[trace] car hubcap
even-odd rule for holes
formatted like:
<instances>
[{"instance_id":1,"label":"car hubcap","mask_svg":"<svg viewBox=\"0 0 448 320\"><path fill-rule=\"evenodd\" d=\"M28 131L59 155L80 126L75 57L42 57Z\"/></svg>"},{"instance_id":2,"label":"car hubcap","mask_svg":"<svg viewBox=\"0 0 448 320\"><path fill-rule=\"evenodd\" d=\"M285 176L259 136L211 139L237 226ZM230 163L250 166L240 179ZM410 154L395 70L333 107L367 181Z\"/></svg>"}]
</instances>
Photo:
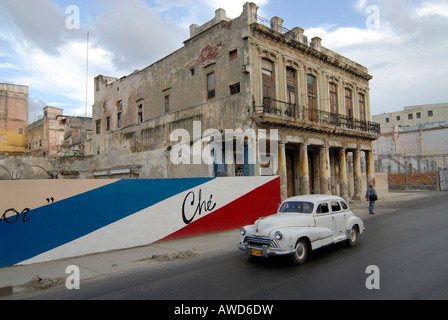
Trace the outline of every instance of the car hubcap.
<instances>
[{"instance_id":1,"label":"car hubcap","mask_svg":"<svg viewBox=\"0 0 448 320\"><path fill-rule=\"evenodd\" d=\"M350 236L350 240L353 242L357 241L356 240L357 234L355 229L353 228L352 228Z\"/></svg>"},{"instance_id":2,"label":"car hubcap","mask_svg":"<svg viewBox=\"0 0 448 320\"><path fill-rule=\"evenodd\" d=\"M296 251L296 255L297 259L301 260L301 258L302 260L305 254L305 249L303 243L299 243L297 248Z\"/></svg>"}]
</instances>

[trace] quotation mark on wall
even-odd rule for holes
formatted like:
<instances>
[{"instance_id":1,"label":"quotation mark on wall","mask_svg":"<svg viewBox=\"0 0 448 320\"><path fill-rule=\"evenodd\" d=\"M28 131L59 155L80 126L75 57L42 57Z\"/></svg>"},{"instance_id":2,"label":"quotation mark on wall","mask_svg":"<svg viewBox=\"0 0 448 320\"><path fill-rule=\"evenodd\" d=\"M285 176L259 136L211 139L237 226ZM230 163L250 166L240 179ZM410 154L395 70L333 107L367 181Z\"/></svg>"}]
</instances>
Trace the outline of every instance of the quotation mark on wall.
<instances>
[{"instance_id":1,"label":"quotation mark on wall","mask_svg":"<svg viewBox=\"0 0 448 320\"><path fill-rule=\"evenodd\" d=\"M49 204L51 203L49 202L54 203L55 199L52 197L48 198L46 198L47 203Z\"/></svg>"}]
</instances>

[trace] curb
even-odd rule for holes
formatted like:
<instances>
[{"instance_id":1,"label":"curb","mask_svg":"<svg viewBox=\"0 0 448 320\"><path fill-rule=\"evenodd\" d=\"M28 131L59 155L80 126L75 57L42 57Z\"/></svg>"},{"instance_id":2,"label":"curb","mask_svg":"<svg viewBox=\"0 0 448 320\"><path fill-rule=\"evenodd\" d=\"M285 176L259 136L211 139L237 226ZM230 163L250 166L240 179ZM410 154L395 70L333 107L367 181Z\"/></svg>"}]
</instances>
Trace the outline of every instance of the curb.
<instances>
[{"instance_id":1,"label":"curb","mask_svg":"<svg viewBox=\"0 0 448 320\"><path fill-rule=\"evenodd\" d=\"M13 286L8 286L0 288L0 297L12 296L13 294Z\"/></svg>"}]
</instances>

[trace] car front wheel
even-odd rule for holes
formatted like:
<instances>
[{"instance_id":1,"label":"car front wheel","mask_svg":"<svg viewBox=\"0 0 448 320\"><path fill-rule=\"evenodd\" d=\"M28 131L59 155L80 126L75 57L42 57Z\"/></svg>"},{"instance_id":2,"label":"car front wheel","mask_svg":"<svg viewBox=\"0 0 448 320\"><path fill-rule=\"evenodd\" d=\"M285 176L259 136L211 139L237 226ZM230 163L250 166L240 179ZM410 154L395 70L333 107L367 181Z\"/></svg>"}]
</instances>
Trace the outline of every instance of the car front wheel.
<instances>
[{"instance_id":1,"label":"car front wheel","mask_svg":"<svg viewBox=\"0 0 448 320\"><path fill-rule=\"evenodd\" d=\"M350 231L349 236L347 240L347 244L351 247L355 246L357 244L358 240L358 230L356 226L353 226L351 230Z\"/></svg>"},{"instance_id":2,"label":"car front wheel","mask_svg":"<svg viewBox=\"0 0 448 320\"><path fill-rule=\"evenodd\" d=\"M292 257L294 263L298 265L301 264L302 264L306 261L308 253L308 247L306 242L304 239L300 239L297 243L295 251Z\"/></svg>"}]
</instances>

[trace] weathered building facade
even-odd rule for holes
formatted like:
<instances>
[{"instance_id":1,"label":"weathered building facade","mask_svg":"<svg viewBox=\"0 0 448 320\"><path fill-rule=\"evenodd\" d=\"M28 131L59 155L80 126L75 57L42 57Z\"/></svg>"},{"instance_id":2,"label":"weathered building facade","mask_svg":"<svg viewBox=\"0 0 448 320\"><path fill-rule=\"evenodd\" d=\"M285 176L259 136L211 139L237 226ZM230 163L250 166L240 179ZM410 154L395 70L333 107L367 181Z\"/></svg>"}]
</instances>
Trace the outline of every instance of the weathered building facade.
<instances>
[{"instance_id":1,"label":"weathered building facade","mask_svg":"<svg viewBox=\"0 0 448 320\"><path fill-rule=\"evenodd\" d=\"M43 108L43 117L28 126L28 136L26 150L27 155L34 156L43 156L48 157L72 155L84 155L86 152L88 140L92 131L92 119L87 117L81 117L67 116L63 114L63 109L49 106Z\"/></svg>"},{"instance_id":2,"label":"weathered building facade","mask_svg":"<svg viewBox=\"0 0 448 320\"><path fill-rule=\"evenodd\" d=\"M0 83L0 152L17 153L21 153L25 152L27 138L27 134L26 130L28 122L28 101L29 99L27 86Z\"/></svg>"},{"instance_id":3,"label":"weathered building facade","mask_svg":"<svg viewBox=\"0 0 448 320\"><path fill-rule=\"evenodd\" d=\"M372 141L379 135L379 125L370 121L369 82L372 78L366 68L322 46L320 38L313 38L309 44L300 27L288 30L283 27L281 18L273 17L267 27L266 21L257 14L258 7L252 3L245 3L241 16L232 20L227 18L224 10L218 8L214 19L201 26L190 26L190 37L179 50L146 68L119 79L99 75L95 80L95 103L93 107L93 129L91 151L96 157L94 168L94 177L122 177L165 178L207 176L262 175L271 174L280 176L282 197L299 194L320 193L339 194L344 197L360 198L362 193L361 174L366 173L368 183L375 183ZM197 140L202 138L202 150L209 144L215 163L180 162L172 163L172 148L180 142L172 134L177 129L186 129L189 133L188 144L193 153ZM241 150L235 142L232 160L240 158L242 162L227 160L220 166L216 144L230 140L225 135L226 130L258 133L262 131L267 134L263 138L246 136ZM260 157L252 157L256 162L249 162L247 156L238 157L245 152L251 141L258 155L261 149L260 144L268 145L265 153L278 157L277 165L260 161ZM201 136L211 129L223 134L219 141ZM365 171L361 169L361 153L365 154ZM275 150L270 148L273 139Z\"/></svg>"}]
</instances>

